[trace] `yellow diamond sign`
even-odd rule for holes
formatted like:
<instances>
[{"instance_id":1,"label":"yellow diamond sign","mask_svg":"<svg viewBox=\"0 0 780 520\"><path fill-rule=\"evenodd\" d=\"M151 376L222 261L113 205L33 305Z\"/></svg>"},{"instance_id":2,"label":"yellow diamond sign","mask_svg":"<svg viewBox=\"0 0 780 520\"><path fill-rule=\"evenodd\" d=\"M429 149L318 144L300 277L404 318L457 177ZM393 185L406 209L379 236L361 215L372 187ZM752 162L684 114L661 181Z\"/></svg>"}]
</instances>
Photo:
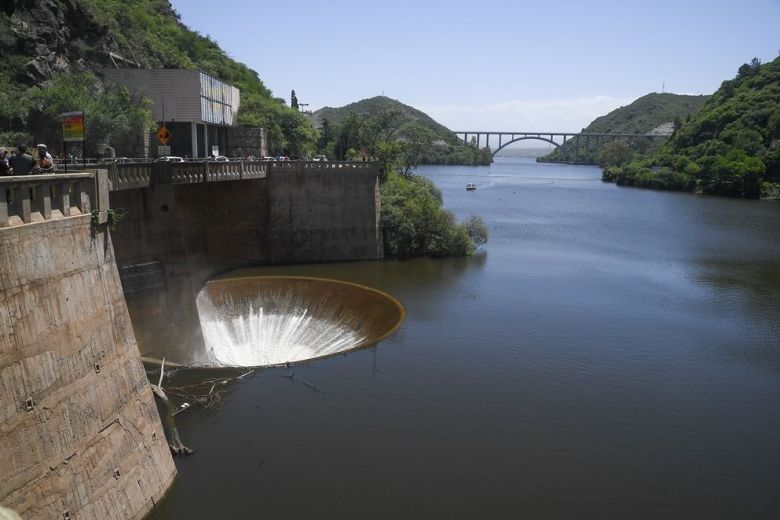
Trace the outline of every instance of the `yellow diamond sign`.
<instances>
[{"instance_id":1,"label":"yellow diamond sign","mask_svg":"<svg viewBox=\"0 0 780 520\"><path fill-rule=\"evenodd\" d=\"M158 129L156 135L158 139L159 142L164 145L167 144L171 137L171 135L167 128L163 126Z\"/></svg>"}]
</instances>

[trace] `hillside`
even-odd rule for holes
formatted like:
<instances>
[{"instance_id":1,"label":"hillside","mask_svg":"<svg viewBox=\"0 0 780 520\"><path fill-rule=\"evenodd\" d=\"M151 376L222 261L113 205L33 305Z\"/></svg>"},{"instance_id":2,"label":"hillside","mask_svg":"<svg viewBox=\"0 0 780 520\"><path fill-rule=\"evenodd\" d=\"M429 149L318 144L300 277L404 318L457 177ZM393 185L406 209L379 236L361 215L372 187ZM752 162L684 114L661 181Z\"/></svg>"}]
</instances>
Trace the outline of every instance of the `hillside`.
<instances>
[{"instance_id":1,"label":"hillside","mask_svg":"<svg viewBox=\"0 0 780 520\"><path fill-rule=\"evenodd\" d=\"M108 90L101 77L105 68L126 67L199 69L241 89L241 108L238 115L238 123L266 127L270 139L279 149L289 149L294 153L313 146L316 134L305 117L274 98L255 71L232 59L212 40L189 29L180 22L178 15L168 0L4 0L0 16L0 44L4 59L0 61L0 134L10 132L36 135L52 123L57 110L64 111L84 108L76 103L86 104L87 117L93 120L107 110L121 111L121 106L130 102L143 109L144 100L105 100L112 107L100 106L100 99Z\"/></svg>"},{"instance_id":2,"label":"hillside","mask_svg":"<svg viewBox=\"0 0 780 520\"><path fill-rule=\"evenodd\" d=\"M708 100L709 96L696 96L665 93L651 93L639 98L630 104L619 108L592 121L582 132L589 133L616 133L645 134L663 125L667 125L676 121L680 123L690 115L697 112ZM541 160L554 162L567 160L568 145L546 156ZM594 149L591 154L579 153L579 162L596 163L599 150ZM653 144L649 141L636 143L643 151L647 151Z\"/></svg>"},{"instance_id":3,"label":"hillside","mask_svg":"<svg viewBox=\"0 0 780 520\"><path fill-rule=\"evenodd\" d=\"M596 119L585 128L585 132L602 133L646 133L663 124L673 122L677 119L683 120L690 114L697 112L706 103L710 96L703 96L682 95L667 93L651 93L639 98L627 106L621 107L607 114Z\"/></svg>"},{"instance_id":4,"label":"hillside","mask_svg":"<svg viewBox=\"0 0 780 520\"><path fill-rule=\"evenodd\" d=\"M454 144L459 142L458 138L446 127L438 123L426 114L410 106L384 96L377 96L372 98L365 99L339 108L325 107L314 112L311 117L314 127L320 129L323 120L328 120L331 125L340 125L351 114L362 116L374 116L392 111L398 112L401 123L401 133L414 129L424 129L432 134L434 139Z\"/></svg>"},{"instance_id":5,"label":"hillside","mask_svg":"<svg viewBox=\"0 0 780 520\"><path fill-rule=\"evenodd\" d=\"M349 148L358 149L369 145L365 140L365 134L374 132L369 128L377 125L385 127L392 139L404 141L414 141L421 144L417 161L423 164L489 164L491 160L489 151L477 149L476 145L463 143L454 133L421 111L395 100L382 96L377 96L336 108L325 107L316 111L310 116L313 124L322 133L320 151L330 156L343 157Z\"/></svg>"},{"instance_id":6,"label":"hillside","mask_svg":"<svg viewBox=\"0 0 780 520\"><path fill-rule=\"evenodd\" d=\"M740 66L736 78L724 81L702 109L690 117L658 152L637 159L627 164L611 163L605 171L604 178L621 184L655 188L689 190L698 189L705 193L737 197L756 198L762 195L778 197L780 178L780 57L762 66L757 59Z\"/></svg>"}]
</instances>

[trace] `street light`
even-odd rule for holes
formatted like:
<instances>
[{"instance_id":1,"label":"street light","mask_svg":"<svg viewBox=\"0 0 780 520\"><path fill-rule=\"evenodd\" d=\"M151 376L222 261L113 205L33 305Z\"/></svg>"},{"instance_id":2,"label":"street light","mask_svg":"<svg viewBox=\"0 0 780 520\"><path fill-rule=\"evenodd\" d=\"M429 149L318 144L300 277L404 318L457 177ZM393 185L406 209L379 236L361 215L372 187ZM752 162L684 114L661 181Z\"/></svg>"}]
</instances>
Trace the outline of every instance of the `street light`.
<instances>
[{"instance_id":1,"label":"street light","mask_svg":"<svg viewBox=\"0 0 780 520\"><path fill-rule=\"evenodd\" d=\"M156 94L160 96L162 103L162 122L163 128L166 128L165 107L165 96L161 93L154 90L148 89L147 90L148 92Z\"/></svg>"}]
</instances>

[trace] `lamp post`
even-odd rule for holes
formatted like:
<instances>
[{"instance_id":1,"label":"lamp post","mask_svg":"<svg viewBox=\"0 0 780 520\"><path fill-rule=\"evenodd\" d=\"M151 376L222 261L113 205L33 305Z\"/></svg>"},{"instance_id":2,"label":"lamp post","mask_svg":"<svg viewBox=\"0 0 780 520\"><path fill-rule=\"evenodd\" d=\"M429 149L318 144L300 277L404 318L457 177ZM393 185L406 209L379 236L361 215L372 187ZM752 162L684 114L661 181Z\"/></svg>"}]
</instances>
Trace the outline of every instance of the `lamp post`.
<instances>
[{"instance_id":1,"label":"lamp post","mask_svg":"<svg viewBox=\"0 0 780 520\"><path fill-rule=\"evenodd\" d=\"M147 89L148 92L153 93L159 95L162 102L162 123L164 129L166 127L165 108L165 96L161 93L157 91L149 89Z\"/></svg>"},{"instance_id":2,"label":"lamp post","mask_svg":"<svg viewBox=\"0 0 780 520\"><path fill-rule=\"evenodd\" d=\"M166 125L165 108L165 95L157 91L151 89L147 89L149 93L157 94L160 98L162 102L162 128L167 131ZM167 138L164 143L160 138L159 130L157 133L158 139L163 144L167 144ZM167 152L163 155L168 155L169 152ZM158 146L158 155L160 149ZM163 132L164 134L167 132Z\"/></svg>"}]
</instances>

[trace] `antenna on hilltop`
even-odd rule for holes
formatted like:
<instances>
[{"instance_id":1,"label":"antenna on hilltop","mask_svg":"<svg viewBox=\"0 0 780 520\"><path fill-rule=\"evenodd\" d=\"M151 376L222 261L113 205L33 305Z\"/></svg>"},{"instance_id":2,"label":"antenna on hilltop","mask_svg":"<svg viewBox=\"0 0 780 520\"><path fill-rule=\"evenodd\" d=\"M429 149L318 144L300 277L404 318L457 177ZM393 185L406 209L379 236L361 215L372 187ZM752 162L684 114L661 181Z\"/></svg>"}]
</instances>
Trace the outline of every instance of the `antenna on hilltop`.
<instances>
[{"instance_id":1,"label":"antenna on hilltop","mask_svg":"<svg viewBox=\"0 0 780 520\"><path fill-rule=\"evenodd\" d=\"M662 82L662 93L665 93L665 82Z\"/></svg>"}]
</instances>

